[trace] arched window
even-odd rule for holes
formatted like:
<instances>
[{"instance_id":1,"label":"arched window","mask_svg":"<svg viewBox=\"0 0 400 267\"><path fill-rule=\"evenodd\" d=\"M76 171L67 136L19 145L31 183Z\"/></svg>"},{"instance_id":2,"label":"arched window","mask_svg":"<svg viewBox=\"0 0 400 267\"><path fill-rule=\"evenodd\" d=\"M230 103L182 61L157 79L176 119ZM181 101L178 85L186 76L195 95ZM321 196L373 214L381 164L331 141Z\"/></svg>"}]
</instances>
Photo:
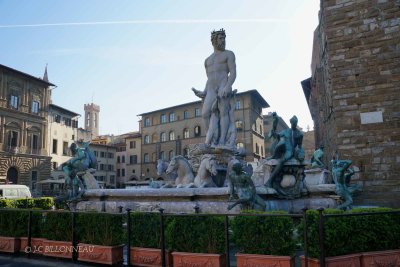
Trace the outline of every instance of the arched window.
<instances>
[{"instance_id":1,"label":"arched window","mask_svg":"<svg viewBox=\"0 0 400 267\"><path fill-rule=\"evenodd\" d=\"M183 138L186 139L190 137L189 134L189 130L185 128L183 131Z\"/></svg>"},{"instance_id":2,"label":"arched window","mask_svg":"<svg viewBox=\"0 0 400 267\"><path fill-rule=\"evenodd\" d=\"M149 144L150 142L150 138L147 134L145 137L144 135L144 142L145 144Z\"/></svg>"},{"instance_id":3,"label":"arched window","mask_svg":"<svg viewBox=\"0 0 400 267\"><path fill-rule=\"evenodd\" d=\"M150 154L146 153L144 155L144 163L149 163L149 155Z\"/></svg>"},{"instance_id":4,"label":"arched window","mask_svg":"<svg viewBox=\"0 0 400 267\"><path fill-rule=\"evenodd\" d=\"M189 113L188 110L185 110L183 114L183 118L186 119L190 118L189 117Z\"/></svg>"},{"instance_id":5,"label":"arched window","mask_svg":"<svg viewBox=\"0 0 400 267\"><path fill-rule=\"evenodd\" d=\"M117 163L120 163L120 156L117 156Z\"/></svg>"},{"instance_id":6,"label":"arched window","mask_svg":"<svg viewBox=\"0 0 400 267\"><path fill-rule=\"evenodd\" d=\"M150 126L150 118L148 117L146 117L144 121L144 126L146 127Z\"/></svg>"},{"instance_id":7,"label":"arched window","mask_svg":"<svg viewBox=\"0 0 400 267\"><path fill-rule=\"evenodd\" d=\"M172 149L170 152L169 150L169 160L173 160L172 159L175 155L175 153Z\"/></svg>"},{"instance_id":8,"label":"arched window","mask_svg":"<svg viewBox=\"0 0 400 267\"><path fill-rule=\"evenodd\" d=\"M18 151L18 147L21 145L19 141L20 137L21 131L20 125L15 122L10 122L6 124L6 131L7 137L6 142L8 152L9 151Z\"/></svg>"},{"instance_id":9,"label":"arched window","mask_svg":"<svg viewBox=\"0 0 400 267\"><path fill-rule=\"evenodd\" d=\"M255 151L256 149L255 153L257 154L260 154L259 150L259 146L256 142L256 148Z\"/></svg>"},{"instance_id":10,"label":"arched window","mask_svg":"<svg viewBox=\"0 0 400 267\"><path fill-rule=\"evenodd\" d=\"M174 141L175 139L175 135L173 131L169 132L169 139L170 141Z\"/></svg>"},{"instance_id":11,"label":"arched window","mask_svg":"<svg viewBox=\"0 0 400 267\"><path fill-rule=\"evenodd\" d=\"M200 108L195 108L195 117L200 117L201 115L201 113Z\"/></svg>"},{"instance_id":12,"label":"arched window","mask_svg":"<svg viewBox=\"0 0 400 267\"><path fill-rule=\"evenodd\" d=\"M166 123L166 115L165 114L161 114L160 119L160 124Z\"/></svg>"},{"instance_id":13,"label":"arched window","mask_svg":"<svg viewBox=\"0 0 400 267\"><path fill-rule=\"evenodd\" d=\"M160 141L162 142L166 142L167 141L166 138L166 133L164 132L163 131L160 135Z\"/></svg>"},{"instance_id":14,"label":"arched window","mask_svg":"<svg viewBox=\"0 0 400 267\"><path fill-rule=\"evenodd\" d=\"M237 149L242 148L244 148L244 144L240 142L238 143L237 144Z\"/></svg>"},{"instance_id":15,"label":"arched window","mask_svg":"<svg viewBox=\"0 0 400 267\"><path fill-rule=\"evenodd\" d=\"M38 154L41 146L40 145L40 140L41 136L40 129L36 127L29 127L27 130L27 137L28 137L27 141L27 145L30 153L34 154ZM68 146L68 142L66 142L62 143L66 146L65 149L65 154L67 154L69 150Z\"/></svg>"},{"instance_id":16,"label":"arched window","mask_svg":"<svg viewBox=\"0 0 400 267\"><path fill-rule=\"evenodd\" d=\"M174 111L173 113L172 111L169 115L169 122L171 122L175 121Z\"/></svg>"},{"instance_id":17,"label":"arched window","mask_svg":"<svg viewBox=\"0 0 400 267\"><path fill-rule=\"evenodd\" d=\"M160 153L160 159L165 160L166 158L165 157L165 153L166 152L162 151Z\"/></svg>"},{"instance_id":18,"label":"arched window","mask_svg":"<svg viewBox=\"0 0 400 267\"><path fill-rule=\"evenodd\" d=\"M199 137L201 134L201 130L200 126L195 126L194 131L194 133L195 137Z\"/></svg>"},{"instance_id":19,"label":"arched window","mask_svg":"<svg viewBox=\"0 0 400 267\"><path fill-rule=\"evenodd\" d=\"M90 116L91 116L89 111L87 114L87 127L90 127Z\"/></svg>"},{"instance_id":20,"label":"arched window","mask_svg":"<svg viewBox=\"0 0 400 267\"><path fill-rule=\"evenodd\" d=\"M235 109L238 110L241 108L241 104L240 100L237 100L235 103Z\"/></svg>"}]
</instances>

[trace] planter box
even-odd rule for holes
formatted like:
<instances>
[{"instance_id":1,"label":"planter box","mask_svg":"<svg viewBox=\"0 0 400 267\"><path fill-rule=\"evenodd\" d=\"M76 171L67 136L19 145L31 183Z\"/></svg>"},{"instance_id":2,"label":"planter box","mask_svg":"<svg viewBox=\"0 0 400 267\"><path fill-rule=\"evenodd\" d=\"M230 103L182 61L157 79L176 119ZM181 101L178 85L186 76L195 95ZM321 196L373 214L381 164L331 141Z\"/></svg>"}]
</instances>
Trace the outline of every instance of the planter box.
<instances>
[{"instance_id":1,"label":"planter box","mask_svg":"<svg viewBox=\"0 0 400 267\"><path fill-rule=\"evenodd\" d=\"M3 252L15 253L15 252L19 251L20 247L20 238L12 237L4 237L0 236L0 251Z\"/></svg>"},{"instance_id":2,"label":"planter box","mask_svg":"<svg viewBox=\"0 0 400 267\"><path fill-rule=\"evenodd\" d=\"M210 267L208 266L217 267L225 267L226 265L226 259L224 254L210 254L196 253L178 252L174 252L172 253L173 261L173 266L176 267L185 267L189 266L204 267Z\"/></svg>"},{"instance_id":3,"label":"planter box","mask_svg":"<svg viewBox=\"0 0 400 267\"><path fill-rule=\"evenodd\" d=\"M400 266L400 250L388 250L384 251L370 252L362 253L361 260L361 265L362 267L379 266Z\"/></svg>"},{"instance_id":4,"label":"planter box","mask_svg":"<svg viewBox=\"0 0 400 267\"><path fill-rule=\"evenodd\" d=\"M295 265L294 257L288 256L277 256L269 255L249 254L245 254L237 253L236 255L237 263L237 267L241 267L262 266L271 266L290 267L294 267Z\"/></svg>"},{"instance_id":5,"label":"planter box","mask_svg":"<svg viewBox=\"0 0 400 267\"><path fill-rule=\"evenodd\" d=\"M137 266L150 267L157 267L162 266L161 249L145 248L135 247L131 247L130 249L130 253L131 265ZM165 256L166 264L167 267L172 266L172 257L170 252L166 250L165 252Z\"/></svg>"},{"instance_id":6,"label":"planter box","mask_svg":"<svg viewBox=\"0 0 400 267\"><path fill-rule=\"evenodd\" d=\"M79 253L78 256L78 260L88 262L104 264L111 265L116 265L123 262L123 249L124 245L114 246L105 246L80 243L78 243L78 249Z\"/></svg>"},{"instance_id":7,"label":"planter box","mask_svg":"<svg viewBox=\"0 0 400 267\"><path fill-rule=\"evenodd\" d=\"M42 238L31 238L31 252L34 254L43 254L44 250L45 249L43 244L46 239ZM21 236L20 241L21 239L20 252L24 252L27 253L30 251L26 251L26 248L28 244L28 238L26 237L22 237Z\"/></svg>"},{"instance_id":8,"label":"planter box","mask_svg":"<svg viewBox=\"0 0 400 267\"><path fill-rule=\"evenodd\" d=\"M43 242L43 255L53 257L63 258L67 258L72 259L72 250L73 252L72 242L68 241L59 241L49 240L45 239Z\"/></svg>"},{"instance_id":9,"label":"planter box","mask_svg":"<svg viewBox=\"0 0 400 267\"><path fill-rule=\"evenodd\" d=\"M346 255L331 257L326 257L325 259L325 263L326 267L345 267L343 266L350 267L361 267L361 254L348 254L350 255ZM319 267L320 262L318 259L312 258L308 258L308 267ZM301 258L302 266L305 266L305 260L304 256L299 257Z\"/></svg>"}]
</instances>

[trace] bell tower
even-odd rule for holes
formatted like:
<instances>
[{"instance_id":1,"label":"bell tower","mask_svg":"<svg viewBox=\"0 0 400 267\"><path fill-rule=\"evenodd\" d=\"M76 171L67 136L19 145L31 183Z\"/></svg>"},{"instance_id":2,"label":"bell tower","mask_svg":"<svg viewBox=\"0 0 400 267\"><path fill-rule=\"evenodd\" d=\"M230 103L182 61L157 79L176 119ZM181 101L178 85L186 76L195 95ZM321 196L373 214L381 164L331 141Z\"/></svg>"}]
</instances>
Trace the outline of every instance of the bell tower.
<instances>
[{"instance_id":1,"label":"bell tower","mask_svg":"<svg viewBox=\"0 0 400 267\"><path fill-rule=\"evenodd\" d=\"M91 132L91 139L93 139L99 136L99 117L100 107L97 105L93 103L89 104L85 104L84 107L85 114L84 125L84 129Z\"/></svg>"}]
</instances>

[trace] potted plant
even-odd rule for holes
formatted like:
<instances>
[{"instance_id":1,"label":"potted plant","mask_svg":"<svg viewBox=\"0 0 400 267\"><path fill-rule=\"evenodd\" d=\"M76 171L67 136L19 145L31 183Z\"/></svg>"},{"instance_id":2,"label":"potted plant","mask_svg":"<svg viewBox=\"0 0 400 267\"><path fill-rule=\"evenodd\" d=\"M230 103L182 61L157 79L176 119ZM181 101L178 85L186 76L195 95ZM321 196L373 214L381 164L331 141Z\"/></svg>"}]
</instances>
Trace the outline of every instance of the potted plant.
<instances>
[{"instance_id":1,"label":"potted plant","mask_svg":"<svg viewBox=\"0 0 400 267\"><path fill-rule=\"evenodd\" d=\"M23 237L20 238L21 242L20 248L20 252L27 252L25 253L31 252L35 254L43 254L44 248L43 244L45 240L42 236L43 220L42 212L37 211L33 211L32 214L31 236L31 244L30 248L27 248L28 244L27 229L26 230Z\"/></svg>"},{"instance_id":2,"label":"potted plant","mask_svg":"<svg viewBox=\"0 0 400 267\"><path fill-rule=\"evenodd\" d=\"M23 236L26 231L27 227L28 217L28 212L21 210L0 210L0 252L6 252L14 253L20 250L20 237Z\"/></svg>"},{"instance_id":3,"label":"potted plant","mask_svg":"<svg viewBox=\"0 0 400 267\"><path fill-rule=\"evenodd\" d=\"M172 253L174 267L175 266L226 266L226 259L224 253L225 242L224 233L224 218L220 216L211 216L177 216L173 217L166 228L166 232L165 235L168 249L176 251Z\"/></svg>"},{"instance_id":4,"label":"potted plant","mask_svg":"<svg viewBox=\"0 0 400 267\"><path fill-rule=\"evenodd\" d=\"M324 240L325 258L326 266L376 266L369 261L385 261L398 260L400 256L400 219L400 215L386 214L377 214L375 215L353 216L327 217L324 220ZM310 257L308 260L310 267L319 266L319 257L320 257L318 233L318 212L311 210L307 211L308 241L308 253ZM383 212L392 210L387 208L369 209L363 209L359 208L346 212L334 209L328 209L324 210L324 214L345 214L369 212ZM303 230L300 226L300 235L303 236ZM305 259L302 257L303 265Z\"/></svg>"},{"instance_id":5,"label":"potted plant","mask_svg":"<svg viewBox=\"0 0 400 267\"><path fill-rule=\"evenodd\" d=\"M161 238L160 219L160 215L156 213L149 213L133 212L131 215L131 246L130 250L131 256L131 265L150 267L157 267L162 265ZM166 250L166 266L172 266L172 257L170 252ZM169 218L167 216L164 222L164 227L168 224Z\"/></svg>"},{"instance_id":6,"label":"potted plant","mask_svg":"<svg viewBox=\"0 0 400 267\"><path fill-rule=\"evenodd\" d=\"M356 216L353 225L358 227L355 231L354 235L357 235L356 240L360 237L358 251L362 251L361 258L361 266L396 266L400 265L400 213L395 214L380 214L357 217ZM393 211L393 209L387 208L374 208L372 209L355 209L351 210L352 213L369 212L380 212Z\"/></svg>"},{"instance_id":7,"label":"potted plant","mask_svg":"<svg viewBox=\"0 0 400 267\"><path fill-rule=\"evenodd\" d=\"M296 244L294 236L294 224L292 218L278 215L286 215L286 212L268 212L270 213L251 211L246 212L247 213L255 214L259 216L239 215L232 220L231 227L233 234L233 240L238 252L236 255L238 267L251 266L281 266L294 267L294 259ZM264 214L269 214L272 216L260 216Z\"/></svg>"},{"instance_id":8,"label":"potted plant","mask_svg":"<svg viewBox=\"0 0 400 267\"><path fill-rule=\"evenodd\" d=\"M123 214L95 213L79 213L77 219L78 238L80 242L78 245L79 254L78 255L78 260L88 262L112 265L123 263L123 239L124 235L123 226L124 219Z\"/></svg>"},{"instance_id":9,"label":"potted plant","mask_svg":"<svg viewBox=\"0 0 400 267\"><path fill-rule=\"evenodd\" d=\"M43 245L43 255L48 256L55 257L68 258L72 258L72 253L74 248L72 246L72 217L70 212L48 212L45 216L43 224L43 234L46 239L44 240Z\"/></svg>"}]
</instances>

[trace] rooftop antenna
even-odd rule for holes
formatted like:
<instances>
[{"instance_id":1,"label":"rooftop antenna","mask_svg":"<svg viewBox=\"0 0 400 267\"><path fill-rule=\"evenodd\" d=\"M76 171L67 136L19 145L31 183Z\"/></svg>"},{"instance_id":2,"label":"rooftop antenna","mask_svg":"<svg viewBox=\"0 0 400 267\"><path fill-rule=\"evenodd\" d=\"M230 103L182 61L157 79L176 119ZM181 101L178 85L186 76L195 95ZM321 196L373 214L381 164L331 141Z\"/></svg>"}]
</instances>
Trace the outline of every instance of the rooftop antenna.
<instances>
[{"instance_id":1,"label":"rooftop antenna","mask_svg":"<svg viewBox=\"0 0 400 267\"><path fill-rule=\"evenodd\" d=\"M92 93L92 99L91 103L95 103L93 102L94 96L94 90Z\"/></svg>"}]
</instances>

